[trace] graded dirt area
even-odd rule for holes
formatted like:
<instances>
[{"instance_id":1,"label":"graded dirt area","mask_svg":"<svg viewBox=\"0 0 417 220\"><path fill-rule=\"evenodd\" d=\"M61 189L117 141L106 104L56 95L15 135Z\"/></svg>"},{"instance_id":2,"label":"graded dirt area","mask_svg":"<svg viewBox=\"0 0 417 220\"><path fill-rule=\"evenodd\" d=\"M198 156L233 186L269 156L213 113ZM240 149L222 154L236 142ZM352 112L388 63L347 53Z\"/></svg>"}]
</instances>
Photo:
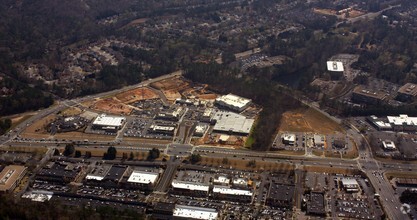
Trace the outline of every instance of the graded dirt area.
<instances>
[{"instance_id":1,"label":"graded dirt area","mask_svg":"<svg viewBox=\"0 0 417 220\"><path fill-rule=\"evenodd\" d=\"M160 90L173 90L175 89L177 91L187 88L189 86L188 82L186 82L180 77L174 77L170 78L159 81L152 83L151 84L152 87L157 89Z\"/></svg>"},{"instance_id":2,"label":"graded dirt area","mask_svg":"<svg viewBox=\"0 0 417 220\"><path fill-rule=\"evenodd\" d=\"M279 129L280 132L312 132L317 133L324 134L345 133L344 129L338 124L315 110L311 108L303 108L292 111L285 112L282 116L281 123Z\"/></svg>"},{"instance_id":3,"label":"graded dirt area","mask_svg":"<svg viewBox=\"0 0 417 220\"><path fill-rule=\"evenodd\" d=\"M119 115L128 115L131 113L132 109L133 108L115 99L111 98L107 98L105 99L99 100L96 102L91 106L93 109L107 113Z\"/></svg>"},{"instance_id":4,"label":"graded dirt area","mask_svg":"<svg viewBox=\"0 0 417 220\"><path fill-rule=\"evenodd\" d=\"M178 98L181 98L181 95L177 90L173 89L171 90L164 90L163 93L165 95L166 99L170 101L174 101Z\"/></svg>"},{"instance_id":5,"label":"graded dirt area","mask_svg":"<svg viewBox=\"0 0 417 220\"><path fill-rule=\"evenodd\" d=\"M145 88L138 88L120 93L115 95L115 98L119 100L121 102L127 104L135 102L142 100L145 100L159 98L158 94L152 90L148 88L144 87Z\"/></svg>"}]
</instances>

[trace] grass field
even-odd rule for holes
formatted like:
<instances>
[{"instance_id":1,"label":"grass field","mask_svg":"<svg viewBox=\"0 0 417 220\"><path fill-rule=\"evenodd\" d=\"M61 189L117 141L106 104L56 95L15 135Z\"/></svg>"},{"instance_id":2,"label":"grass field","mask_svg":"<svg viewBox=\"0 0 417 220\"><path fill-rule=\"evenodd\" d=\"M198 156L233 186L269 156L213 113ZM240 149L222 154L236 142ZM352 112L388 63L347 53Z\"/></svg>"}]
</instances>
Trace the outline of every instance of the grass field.
<instances>
[{"instance_id":1,"label":"grass field","mask_svg":"<svg viewBox=\"0 0 417 220\"><path fill-rule=\"evenodd\" d=\"M394 178L417 178L417 173L413 172L387 172L386 171L385 176L390 180Z\"/></svg>"},{"instance_id":2,"label":"grass field","mask_svg":"<svg viewBox=\"0 0 417 220\"><path fill-rule=\"evenodd\" d=\"M324 115L317 111L311 108L301 108L296 110L292 111L285 112L282 116L282 120L279 129L280 132L312 132L316 133L325 134L344 133L346 131L339 124L331 120Z\"/></svg>"}]
</instances>

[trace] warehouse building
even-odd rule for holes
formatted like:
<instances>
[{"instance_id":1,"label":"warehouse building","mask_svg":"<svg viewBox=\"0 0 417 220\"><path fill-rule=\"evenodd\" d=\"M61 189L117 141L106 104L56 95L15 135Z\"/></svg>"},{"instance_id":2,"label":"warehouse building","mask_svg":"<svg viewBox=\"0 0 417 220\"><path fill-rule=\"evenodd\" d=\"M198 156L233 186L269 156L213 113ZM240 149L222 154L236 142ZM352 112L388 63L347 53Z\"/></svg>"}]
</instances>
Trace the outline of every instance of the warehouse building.
<instances>
[{"instance_id":1,"label":"warehouse building","mask_svg":"<svg viewBox=\"0 0 417 220\"><path fill-rule=\"evenodd\" d=\"M174 219L193 219L210 220L214 220L218 219L218 213L215 209L199 207L180 205L175 205L175 208L173 214Z\"/></svg>"},{"instance_id":2,"label":"warehouse building","mask_svg":"<svg viewBox=\"0 0 417 220\"><path fill-rule=\"evenodd\" d=\"M93 122L92 125L92 129L101 130L114 133L121 129L126 120L126 118L124 117L112 116L108 116L104 114L100 114Z\"/></svg>"},{"instance_id":3,"label":"warehouse building","mask_svg":"<svg viewBox=\"0 0 417 220\"><path fill-rule=\"evenodd\" d=\"M255 120L253 119L249 119L242 115L236 113L224 111L218 111L213 117L214 122L215 120L215 125L213 129L214 132L221 133L230 134L241 135L245 136L249 134L253 125Z\"/></svg>"},{"instance_id":4,"label":"warehouse building","mask_svg":"<svg viewBox=\"0 0 417 220\"><path fill-rule=\"evenodd\" d=\"M216 98L215 103L217 105L220 107L226 108L237 112L241 112L247 108L251 103L251 100L235 95L231 94L227 94L229 95L226 95Z\"/></svg>"},{"instance_id":5,"label":"warehouse building","mask_svg":"<svg viewBox=\"0 0 417 220\"><path fill-rule=\"evenodd\" d=\"M9 165L4 168L0 173L0 192L3 193L9 193L13 191L17 186L25 175L27 171L27 167L15 165Z\"/></svg>"}]
</instances>

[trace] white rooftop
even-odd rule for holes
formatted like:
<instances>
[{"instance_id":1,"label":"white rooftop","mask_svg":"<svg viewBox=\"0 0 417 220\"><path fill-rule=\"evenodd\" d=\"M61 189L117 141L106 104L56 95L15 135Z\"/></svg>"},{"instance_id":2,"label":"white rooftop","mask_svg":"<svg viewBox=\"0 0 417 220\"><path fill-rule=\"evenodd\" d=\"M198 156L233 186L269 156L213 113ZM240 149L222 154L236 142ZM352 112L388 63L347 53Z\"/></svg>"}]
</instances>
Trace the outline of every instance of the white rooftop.
<instances>
[{"instance_id":1,"label":"white rooftop","mask_svg":"<svg viewBox=\"0 0 417 220\"><path fill-rule=\"evenodd\" d=\"M235 178L237 179L233 179L233 184L238 185L248 185L248 181L246 179L242 178Z\"/></svg>"},{"instance_id":2,"label":"white rooftop","mask_svg":"<svg viewBox=\"0 0 417 220\"><path fill-rule=\"evenodd\" d=\"M104 178L104 176L102 176L89 174L84 178L88 180L93 180L102 181Z\"/></svg>"},{"instance_id":3,"label":"white rooftop","mask_svg":"<svg viewBox=\"0 0 417 220\"><path fill-rule=\"evenodd\" d=\"M218 212L214 209L198 207L189 206L181 205L176 205L174 211L173 216L176 217L180 217L190 219L215 220L218 216Z\"/></svg>"},{"instance_id":4,"label":"white rooftop","mask_svg":"<svg viewBox=\"0 0 417 220\"><path fill-rule=\"evenodd\" d=\"M156 181L159 175L158 173L149 172L141 171L133 171L128 180L126 181L128 182L135 183L139 183L146 184L150 183L154 184Z\"/></svg>"},{"instance_id":5,"label":"white rooftop","mask_svg":"<svg viewBox=\"0 0 417 220\"><path fill-rule=\"evenodd\" d=\"M344 70L343 63L338 61L328 61L327 64L327 69L328 71L339 72L343 72Z\"/></svg>"},{"instance_id":6,"label":"white rooftop","mask_svg":"<svg viewBox=\"0 0 417 220\"><path fill-rule=\"evenodd\" d=\"M93 121L93 125L106 126L113 126L118 127L116 126L121 126L126 119L125 117L113 116L106 116L105 114L101 114Z\"/></svg>"},{"instance_id":7,"label":"white rooftop","mask_svg":"<svg viewBox=\"0 0 417 220\"><path fill-rule=\"evenodd\" d=\"M230 94L226 95L216 98L216 101L222 103L227 104L225 105L233 106L238 108L242 108L246 106L247 104L251 102L251 99L247 99L233 94Z\"/></svg>"},{"instance_id":8,"label":"white rooftop","mask_svg":"<svg viewBox=\"0 0 417 220\"><path fill-rule=\"evenodd\" d=\"M236 113L225 111L219 111L214 115L213 119L216 120L216 125L215 123L214 129L215 131L234 132L238 133L249 134L254 122L254 119L248 119L244 116Z\"/></svg>"},{"instance_id":9,"label":"white rooftop","mask_svg":"<svg viewBox=\"0 0 417 220\"><path fill-rule=\"evenodd\" d=\"M356 179L348 178L344 178L341 180L344 187L354 187L354 188L358 187L358 181L357 183Z\"/></svg>"},{"instance_id":10,"label":"white rooftop","mask_svg":"<svg viewBox=\"0 0 417 220\"><path fill-rule=\"evenodd\" d=\"M396 125L404 125L413 126L417 126L417 117L409 117L408 115L402 114L403 115L395 116L387 116L389 123Z\"/></svg>"},{"instance_id":11,"label":"white rooftop","mask_svg":"<svg viewBox=\"0 0 417 220\"><path fill-rule=\"evenodd\" d=\"M284 141L293 142L295 142L296 138L296 135L294 134L284 134L280 137L282 137Z\"/></svg>"},{"instance_id":12,"label":"white rooftop","mask_svg":"<svg viewBox=\"0 0 417 220\"><path fill-rule=\"evenodd\" d=\"M214 183L230 183L230 179L224 176L218 176L218 177L213 179Z\"/></svg>"},{"instance_id":13,"label":"white rooftop","mask_svg":"<svg viewBox=\"0 0 417 220\"><path fill-rule=\"evenodd\" d=\"M396 148L395 143L392 141L386 140L382 142L385 149L391 150L395 150Z\"/></svg>"},{"instance_id":14,"label":"white rooftop","mask_svg":"<svg viewBox=\"0 0 417 220\"><path fill-rule=\"evenodd\" d=\"M316 145L319 144L324 144L324 136L322 135L315 134L313 135L314 141L314 142Z\"/></svg>"},{"instance_id":15,"label":"white rooftop","mask_svg":"<svg viewBox=\"0 0 417 220\"><path fill-rule=\"evenodd\" d=\"M390 123L388 123L381 121L377 121L373 122L379 127L382 128L391 128L392 127Z\"/></svg>"},{"instance_id":16,"label":"white rooftop","mask_svg":"<svg viewBox=\"0 0 417 220\"><path fill-rule=\"evenodd\" d=\"M209 190L209 185L207 184L201 184L190 182L174 180L172 182L172 186L173 188L184 189L200 191L203 191L208 192Z\"/></svg>"},{"instance_id":17,"label":"white rooftop","mask_svg":"<svg viewBox=\"0 0 417 220\"><path fill-rule=\"evenodd\" d=\"M226 186L214 186L213 191L215 193L225 194L234 195L239 195L252 196L252 192L250 190L234 189L231 188Z\"/></svg>"}]
</instances>

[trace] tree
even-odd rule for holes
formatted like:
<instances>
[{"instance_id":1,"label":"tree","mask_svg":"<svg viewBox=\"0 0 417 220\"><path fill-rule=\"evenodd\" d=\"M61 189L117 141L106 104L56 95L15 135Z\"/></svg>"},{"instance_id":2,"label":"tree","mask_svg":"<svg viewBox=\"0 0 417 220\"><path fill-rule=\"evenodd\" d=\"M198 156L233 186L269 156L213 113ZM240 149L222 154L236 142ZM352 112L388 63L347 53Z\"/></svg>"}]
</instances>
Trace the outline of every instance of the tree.
<instances>
[{"instance_id":1,"label":"tree","mask_svg":"<svg viewBox=\"0 0 417 220\"><path fill-rule=\"evenodd\" d=\"M91 151L86 151L85 156L85 158L88 158L86 159L91 158L92 154L91 155Z\"/></svg>"},{"instance_id":2,"label":"tree","mask_svg":"<svg viewBox=\"0 0 417 220\"><path fill-rule=\"evenodd\" d=\"M158 149L154 148L152 148L149 152L147 159L148 160L150 160L151 161L156 159L159 158L160 154L160 151Z\"/></svg>"},{"instance_id":3,"label":"tree","mask_svg":"<svg viewBox=\"0 0 417 220\"><path fill-rule=\"evenodd\" d=\"M75 148L73 143L69 143L71 144L66 144L65 149L63 153L64 156L70 156L75 152Z\"/></svg>"},{"instance_id":4,"label":"tree","mask_svg":"<svg viewBox=\"0 0 417 220\"><path fill-rule=\"evenodd\" d=\"M103 159L108 160L114 160L116 158L117 152L116 148L112 146L108 148L106 153L104 153L103 158Z\"/></svg>"},{"instance_id":5,"label":"tree","mask_svg":"<svg viewBox=\"0 0 417 220\"><path fill-rule=\"evenodd\" d=\"M200 154L192 154L190 157L190 162L193 164L200 162L202 158Z\"/></svg>"},{"instance_id":6,"label":"tree","mask_svg":"<svg viewBox=\"0 0 417 220\"><path fill-rule=\"evenodd\" d=\"M77 150L75 152L75 156L73 156L77 158L81 157L81 151Z\"/></svg>"},{"instance_id":7,"label":"tree","mask_svg":"<svg viewBox=\"0 0 417 220\"><path fill-rule=\"evenodd\" d=\"M222 58L221 56L223 64L227 64L226 65L231 63L235 61L236 61L236 57L235 56L232 52L228 51L226 51L222 53Z\"/></svg>"},{"instance_id":8,"label":"tree","mask_svg":"<svg viewBox=\"0 0 417 220\"><path fill-rule=\"evenodd\" d=\"M229 162L228 158L225 157L224 159L223 157L222 164L226 164L225 165L229 163Z\"/></svg>"},{"instance_id":9,"label":"tree","mask_svg":"<svg viewBox=\"0 0 417 220\"><path fill-rule=\"evenodd\" d=\"M55 156L59 156L60 154L59 150L55 148L54 151L53 155Z\"/></svg>"},{"instance_id":10,"label":"tree","mask_svg":"<svg viewBox=\"0 0 417 220\"><path fill-rule=\"evenodd\" d=\"M134 154L135 153L131 152L130 153L128 160L133 160L134 158Z\"/></svg>"},{"instance_id":11,"label":"tree","mask_svg":"<svg viewBox=\"0 0 417 220\"><path fill-rule=\"evenodd\" d=\"M122 155L122 159L123 161L127 159L128 158L127 153L124 152Z\"/></svg>"},{"instance_id":12,"label":"tree","mask_svg":"<svg viewBox=\"0 0 417 220\"><path fill-rule=\"evenodd\" d=\"M256 166L256 161L255 160L251 160L247 163L247 167L251 167L255 168Z\"/></svg>"}]
</instances>

